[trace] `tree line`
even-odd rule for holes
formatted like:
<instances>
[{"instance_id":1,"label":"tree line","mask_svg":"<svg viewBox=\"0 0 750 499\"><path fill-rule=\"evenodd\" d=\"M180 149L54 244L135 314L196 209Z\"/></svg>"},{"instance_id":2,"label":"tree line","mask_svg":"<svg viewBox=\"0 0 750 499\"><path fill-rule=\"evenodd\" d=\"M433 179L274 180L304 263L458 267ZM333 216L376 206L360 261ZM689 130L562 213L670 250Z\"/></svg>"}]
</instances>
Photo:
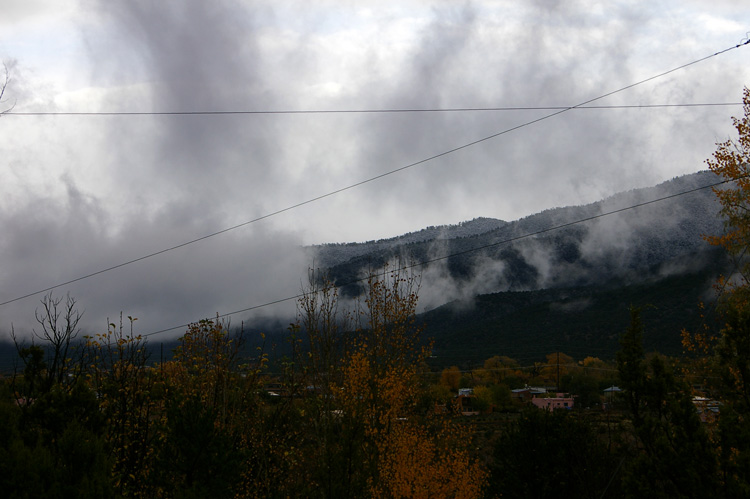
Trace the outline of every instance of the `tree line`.
<instances>
[{"instance_id":1,"label":"tree line","mask_svg":"<svg viewBox=\"0 0 750 499\"><path fill-rule=\"evenodd\" d=\"M2 382L0 487L18 497L320 497L480 497L488 473L470 450L470 437L451 418L432 417L421 372L430 349L421 344L415 319L416 277L394 270L369 278L366 295L354 311L339 313L336 288L311 280L311 288L300 301L300 317L289 329L290 355L280 362L281 373L268 373L268 355L261 346L252 356L242 354L244 334L231 334L223 320L203 320L190 326L169 361L150 363L144 339L133 332L134 318L78 343L76 302L47 295L37 318L43 330L30 346L18 341L18 351L23 369Z\"/></svg>"}]
</instances>

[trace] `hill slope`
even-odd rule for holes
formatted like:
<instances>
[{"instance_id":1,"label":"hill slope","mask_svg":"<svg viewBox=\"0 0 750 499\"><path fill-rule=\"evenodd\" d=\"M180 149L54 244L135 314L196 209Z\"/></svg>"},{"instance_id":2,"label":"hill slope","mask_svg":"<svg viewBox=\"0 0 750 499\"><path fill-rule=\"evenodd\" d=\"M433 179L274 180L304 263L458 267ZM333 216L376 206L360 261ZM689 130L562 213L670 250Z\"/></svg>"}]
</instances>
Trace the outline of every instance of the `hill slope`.
<instances>
[{"instance_id":1,"label":"hill slope","mask_svg":"<svg viewBox=\"0 0 750 499\"><path fill-rule=\"evenodd\" d=\"M496 293L477 296L471 305L452 303L421 314L420 321L425 325L425 335L434 340L435 363L439 365L459 364L474 365L493 355L507 355L522 361L540 360L547 353L562 351L579 360L589 356L612 359L619 348L619 335L628 327L630 306L641 307L645 327L644 344L647 351L657 351L671 355L679 355L682 351L680 334L682 329L696 331L707 320L711 326L714 295L712 285L721 268L727 263L719 250L714 250L715 264L696 272L645 281L635 284L579 287Z\"/></svg>"}]
</instances>

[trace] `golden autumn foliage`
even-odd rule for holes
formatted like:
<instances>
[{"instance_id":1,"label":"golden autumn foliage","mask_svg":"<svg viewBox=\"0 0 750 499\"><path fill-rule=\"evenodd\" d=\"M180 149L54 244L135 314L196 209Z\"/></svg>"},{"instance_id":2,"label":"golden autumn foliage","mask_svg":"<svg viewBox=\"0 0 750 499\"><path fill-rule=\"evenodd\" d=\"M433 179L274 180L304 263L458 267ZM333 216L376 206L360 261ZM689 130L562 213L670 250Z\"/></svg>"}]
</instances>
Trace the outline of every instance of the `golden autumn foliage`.
<instances>
[{"instance_id":1,"label":"golden autumn foliage","mask_svg":"<svg viewBox=\"0 0 750 499\"><path fill-rule=\"evenodd\" d=\"M721 311L723 315L724 327L720 335L716 335L706 327L693 334L683 331L682 338L684 350L704 358L710 351L717 351L723 355L722 364L732 383L746 393L746 385L750 386L750 372L744 373L746 362L731 362L735 359L741 360L745 358L745 344L749 342L745 328L746 317L750 304L748 297L750 285L750 202L750 89L745 88L743 92L744 117L731 119L739 137L718 143L712 159L705 160L710 170L728 182L725 187L713 189L721 205L721 213L725 218L725 232L721 235L704 237L710 244L723 247L734 259L736 274L719 277L716 287L722 296Z\"/></svg>"},{"instance_id":2,"label":"golden autumn foliage","mask_svg":"<svg viewBox=\"0 0 750 499\"><path fill-rule=\"evenodd\" d=\"M459 388L462 375L460 369L456 366L451 366L451 367L443 369L440 376L440 384L450 390L455 391Z\"/></svg>"},{"instance_id":3,"label":"golden autumn foliage","mask_svg":"<svg viewBox=\"0 0 750 499\"><path fill-rule=\"evenodd\" d=\"M747 250L750 245L750 90L745 87L743 97L745 115L741 118L733 118L733 122L738 134L738 139L718 143L713 158L706 161L709 169L727 181L731 181L726 187L715 188L714 191L721 204L721 212L725 219L726 232L722 235L706 237L710 244L724 247L729 254L743 262L738 266L745 284L750 276L746 258Z\"/></svg>"},{"instance_id":4,"label":"golden autumn foliage","mask_svg":"<svg viewBox=\"0 0 750 499\"><path fill-rule=\"evenodd\" d=\"M732 119L739 138L718 143L713 158L706 161L710 169L725 181L725 187L713 189L721 205L721 213L725 218L725 231L722 235L706 236L707 242L724 248L734 261L734 270L726 276L721 276L715 286L720 296L717 308L722 325L717 335L708 326L693 334L686 331L682 333L683 347L694 359L690 366L693 375L704 381L715 380L714 392L722 402L717 431L713 434L718 450L722 486L729 496L747 496L750 492L750 435L747 422L750 417L750 261L749 257L750 241L750 90L745 88L743 94L744 117Z\"/></svg>"},{"instance_id":5,"label":"golden autumn foliage","mask_svg":"<svg viewBox=\"0 0 750 499\"><path fill-rule=\"evenodd\" d=\"M133 318L129 335L112 323L107 332L88 339L87 348L89 363L87 370L91 385L100 396L100 407L107 421L106 437L112 460L112 483L118 494L124 497L168 497L188 493L201 495L201 490L212 490L215 496L264 497L266 493L255 494L258 490L267 491L279 476L270 476L258 456L267 457L265 446L280 447L276 432L262 431L257 396L260 375L267 359L261 351L252 364L238 365L242 335L229 336L227 325L218 320L204 320L190 325L172 359L161 364L149 365L144 337L132 334ZM215 462L216 470L212 469L211 459ZM269 480L266 484L259 475ZM246 489L245 479L251 484Z\"/></svg>"},{"instance_id":6,"label":"golden autumn foliage","mask_svg":"<svg viewBox=\"0 0 750 499\"><path fill-rule=\"evenodd\" d=\"M236 420L241 417L240 412L246 408L242 393L257 389L258 377L268 360L262 351L253 365L239 365L239 358L243 340L242 333L234 337L229 334L229 325L217 320L203 320L190 325L188 330L180 341L180 346L174 351L173 359L160 367L164 381L170 390L178 390L182 398L196 397L206 407L217 412L217 425L229 427L238 424Z\"/></svg>"},{"instance_id":7,"label":"golden autumn foliage","mask_svg":"<svg viewBox=\"0 0 750 499\"><path fill-rule=\"evenodd\" d=\"M466 446L469 440L449 439L458 432L447 422L440 422L442 429L438 432L419 403L427 388L420 379L421 368L430 351L420 338L421 329L416 322L418 279L401 271L385 269L383 273L369 276L363 300L354 318L356 327L345 348L339 375L329 374L331 379L340 380L331 387L336 410L340 412L340 431L351 439L341 451L350 456L358 456L360 463L346 479L361 483L363 495L373 497L480 497L487 475L470 455Z\"/></svg>"},{"instance_id":8,"label":"golden autumn foliage","mask_svg":"<svg viewBox=\"0 0 750 499\"><path fill-rule=\"evenodd\" d=\"M719 276L714 287L720 299L719 312L725 322L727 318L736 317L747 305L744 298L750 280L750 263L748 251L750 242L750 90L745 88L743 92L744 117L732 119L739 138L719 142L712 158L706 160L709 169L724 181L722 186L712 188L721 206L721 214L724 218L725 232L719 235L704 235L704 239L712 245L722 247L734 261L733 270L726 276ZM710 379L717 379L722 366L717 365L715 354L730 337L726 334L732 327L726 322L723 331L718 332L707 324L705 312L701 312L703 322L696 331L681 330L681 343L688 360L684 364L683 373L691 378L694 384L709 384Z\"/></svg>"},{"instance_id":9,"label":"golden autumn foliage","mask_svg":"<svg viewBox=\"0 0 750 499\"><path fill-rule=\"evenodd\" d=\"M431 435L425 426L412 424L406 421L394 426L388 435L379 441L379 451L381 456L378 466L379 481L371 486L373 497L394 498L429 498L442 497L460 499L468 499L481 497L487 475L486 471L476 465L461 446L456 444L456 428L438 428L437 434Z\"/></svg>"},{"instance_id":10,"label":"golden autumn foliage","mask_svg":"<svg viewBox=\"0 0 750 499\"><path fill-rule=\"evenodd\" d=\"M403 276L397 271L391 273L388 280L373 276L369 277L364 306L359 311L359 326L343 361L342 376L343 382L338 394L341 399L344 410L361 415L365 423L366 434L374 434L389 427L392 420L412 414L418 395L419 381L417 377L419 364L429 355L428 349L419 342L420 329L415 323L417 299L416 280L410 276Z\"/></svg>"},{"instance_id":11,"label":"golden autumn foliage","mask_svg":"<svg viewBox=\"0 0 750 499\"><path fill-rule=\"evenodd\" d=\"M113 460L112 478L114 487L121 495L137 497L148 497L153 494L146 485L153 466L155 443L159 438L155 424L163 407L162 401L152 395L155 378L150 375L144 338L133 334L133 324L136 319L130 317L130 334L124 331L121 318L119 328L114 324L109 324L107 332L87 339L88 375L93 388L100 396L100 407L105 416L108 429L106 433L111 456Z\"/></svg>"},{"instance_id":12,"label":"golden autumn foliage","mask_svg":"<svg viewBox=\"0 0 750 499\"><path fill-rule=\"evenodd\" d=\"M571 365L575 365L575 362L573 358L561 352L554 353L551 353L546 356L546 365L540 369L540 375L543 380L548 383L557 383L559 379L567 374Z\"/></svg>"},{"instance_id":13,"label":"golden autumn foliage","mask_svg":"<svg viewBox=\"0 0 750 499\"><path fill-rule=\"evenodd\" d=\"M519 365L516 360L506 356L498 356L496 355L484 361L483 369L476 370L476 375L478 375L480 380L486 383L502 383L507 377L524 378L525 374L519 369Z\"/></svg>"}]
</instances>

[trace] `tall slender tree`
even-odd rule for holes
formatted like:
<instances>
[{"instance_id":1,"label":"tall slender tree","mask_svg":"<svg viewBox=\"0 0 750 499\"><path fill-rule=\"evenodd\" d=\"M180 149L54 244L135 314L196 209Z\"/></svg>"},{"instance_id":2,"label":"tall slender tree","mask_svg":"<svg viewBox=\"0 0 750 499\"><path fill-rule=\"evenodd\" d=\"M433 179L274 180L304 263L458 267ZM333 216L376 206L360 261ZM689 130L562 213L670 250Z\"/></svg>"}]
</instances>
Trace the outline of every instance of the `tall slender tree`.
<instances>
[{"instance_id":1,"label":"tall slender tree","mask_svg":"<svg viewBox=\"0 0 750 499\"><path fill-rule=\"evenodd\" d=\"M750 496L750 397L750 89L745 88L743 96L744 116L740 118L732 118L738 137L717 144L717 148L712 158L706 161L712 171L728 182L724 187L715 189L725 220L725 234L705 238L712 244L723 247L735 261L735 273L720 278L718 286L723 292L719 308L723 326L714 344L714 364L721 377L720 396L723 403L719 420L719 437L721 473L725 496Z\"/></svg>"}]
</instances>

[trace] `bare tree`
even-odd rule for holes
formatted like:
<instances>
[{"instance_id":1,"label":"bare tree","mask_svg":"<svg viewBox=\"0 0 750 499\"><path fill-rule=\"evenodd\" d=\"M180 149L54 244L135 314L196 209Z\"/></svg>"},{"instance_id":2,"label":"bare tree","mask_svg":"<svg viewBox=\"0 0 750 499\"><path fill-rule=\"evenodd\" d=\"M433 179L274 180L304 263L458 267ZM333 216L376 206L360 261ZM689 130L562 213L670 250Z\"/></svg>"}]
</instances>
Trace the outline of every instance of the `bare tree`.
<instances>
[{"instance_id":1,"label":"bare tree","mask_svg":"<svg viewBox=\"0 0 750 499\"><path fill-rule=\"evenodd\" d=\"M72 345L80 332L78 324L83 315L76 307L77 301L68 294L65 298L53 296L50 291L41 301L42 309L35 310L35 317L41 328L40 332L33 330L34 336L50 346L50 357L47 366L47 387L51 386L55 383L62 383L69 370L71 363Z\"/></svg>"},{"instance_id":2,"label":"bare tree","mask_svg":"<svg viewBox=\"0 0 750 499\"><path fill-rule=\"evenodd\" d=\"M308 272L308 282L307 287L303 289L302 297L298 301L298 325L306 333L309 344L309 357L308 374L312 376L312 383L324 390L324 394L328 397L331 384L340 367L340 362L343 351L343 334L351 325L351 317L347 312L339 313L339 303L338 290L328 276L321 273L319 269L311 268Z\"/></svg>"},{"instance_id":3,"label":"bare tree","mask_svg":"<svg viewBox=\"0 0 750 499\"><path fill-rule=\"evenodd\" d=\"M0 85L0 104L4 103L3 98L6 90L10 82L10 72L6 64L3 62L4 72L5 76L3 81ZM0 116L12 110L15 106L15 102L8 108L0 111Z\"/></svg>"}]
</instances>

